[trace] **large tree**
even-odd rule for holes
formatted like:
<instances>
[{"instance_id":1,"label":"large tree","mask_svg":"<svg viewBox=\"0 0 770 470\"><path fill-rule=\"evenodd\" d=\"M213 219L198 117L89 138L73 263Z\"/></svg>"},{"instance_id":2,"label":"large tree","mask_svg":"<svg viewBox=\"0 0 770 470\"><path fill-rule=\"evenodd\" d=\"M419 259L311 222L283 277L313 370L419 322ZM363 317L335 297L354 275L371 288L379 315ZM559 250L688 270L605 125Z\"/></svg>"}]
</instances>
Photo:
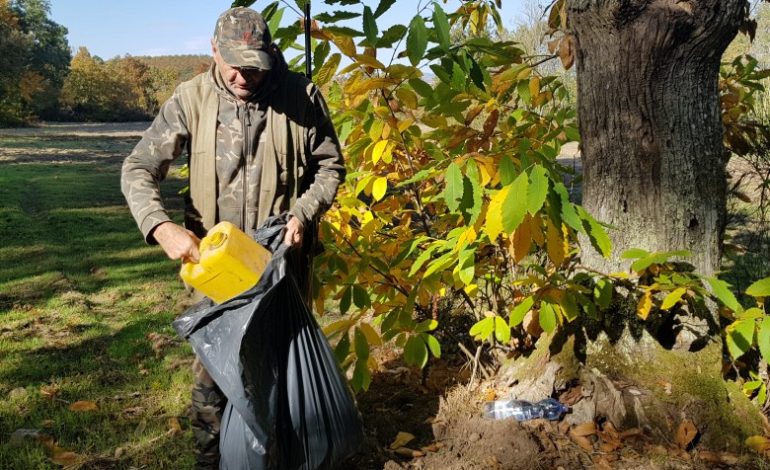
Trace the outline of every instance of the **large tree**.
<instances>
[{"instance_id":1,"label":"large tree","mask_svg":"<svg viewBox=\"0 0 770 470\"><path fill-rule=\"evenodd\" d=\"M563 41L574 54L578 81L578 113L584 169L583 204L590 213L608 225L614 248L607 258L585 248L580 255L585 266L600 272L628 271L632 261L620 255L633 247L648 252L690 251L693 256L683 258L707 277L719 271L726 206L726 166L728 154L724 147L718 83L721 56L747 17L746 0L567 0L556 3L569 24ZM540 353L514 366L510 375L523 379L518 390L544 383L537 391L550 392L578 380L586 397L575 405L577 419L607 418L617 426L649 426L665 437L694 423L708 446L741 446L741 438L759 430L758 412L747 404L736 386L723 380L723 348L720 323L713 305L690 301L679 310L666 306L648 318L659 282L685 282L682 274L657 276L660 266L647 271L648 262L632 265L647 286L641 299L619 280L612 304L598 321L581 319L553 338L541 338ZM735 309L741 309L719 281L711 279L711 287ZM751 330L744 341L752 344L754 319L740 320ZM549 363L546 372L531 376L535 364ZM680 289L678 298L693 293L691 284ZM731 346L730 354L741 349Z\"/></svg>"},{"instance_id":2,"label":"large tree","mask_svg":"<svg viewBox=\"0 0 770 470\"><path fill-rule=\"evenodd\" d=\"M725 166L728 156L722 142L723 134L718 91L718 73L722 54L733 39L745 18L748 2L744 0L701 0L697 1L641 0L587 1L568 1L568 15L576 41L579 115L584 167L583 204L590 213L614 227L610 232L615 246L610 261L585 253L589 265L610 271L624 266L619 256L627 248L638 247L652 251L689 250L693 256L691 261L701 273L711 274L719 270L721 237L724 229L726 202Z\"/></svg>"}]
</instances>

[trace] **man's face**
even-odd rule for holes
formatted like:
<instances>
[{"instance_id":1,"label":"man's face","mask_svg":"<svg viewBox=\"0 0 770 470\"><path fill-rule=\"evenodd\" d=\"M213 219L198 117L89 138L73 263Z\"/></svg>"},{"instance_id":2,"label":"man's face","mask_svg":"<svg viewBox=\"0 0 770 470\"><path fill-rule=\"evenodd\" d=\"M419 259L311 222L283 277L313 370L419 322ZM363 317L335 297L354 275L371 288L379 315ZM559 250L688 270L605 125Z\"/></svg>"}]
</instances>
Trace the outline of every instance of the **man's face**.
<instances>
[{"instance_id":1,"label":"man's face","mask_svg":"<svg viewBox=\"0 0 770 470\"><path fill-rule=\"evenodd\" d=\"M238 98L242 100L247 100L253 96L268 72L263 70L248 68L235 67L225 63L215 45L213 51L214 60L223 79L228 89Z\"/></svg>"}]
</instances>

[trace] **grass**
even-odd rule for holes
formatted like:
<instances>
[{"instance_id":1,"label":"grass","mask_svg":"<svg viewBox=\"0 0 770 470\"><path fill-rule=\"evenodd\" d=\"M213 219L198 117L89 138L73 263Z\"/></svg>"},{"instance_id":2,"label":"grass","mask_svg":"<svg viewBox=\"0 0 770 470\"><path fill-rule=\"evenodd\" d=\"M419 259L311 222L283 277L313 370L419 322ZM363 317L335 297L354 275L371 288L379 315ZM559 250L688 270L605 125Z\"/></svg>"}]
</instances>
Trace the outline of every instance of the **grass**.
<instances>
[{"instance_id":1,"label":"grass","mask_svg":"<svg viewBox=\"0 0 770 470\"><path fill-rule=\"evenodd\" d=\"M193 462L192 437L184 413L189 402L191 350L172 330L169 323L181 310L184 297L177 274L177 264L167 259L157 247L147 247L126 208L119 187L120 164L137 140L133 138L0 137L0 352L0 468L19 469L61 468L52 459L80 462L86 468L190 468ZM9 437L19 429L31 429L48 438L13 441ZM98 410L77 412L68 407L77 400L95 402ZM173 180L163 189L169 200L183 184Z\"/></svg>"}]
</instances>

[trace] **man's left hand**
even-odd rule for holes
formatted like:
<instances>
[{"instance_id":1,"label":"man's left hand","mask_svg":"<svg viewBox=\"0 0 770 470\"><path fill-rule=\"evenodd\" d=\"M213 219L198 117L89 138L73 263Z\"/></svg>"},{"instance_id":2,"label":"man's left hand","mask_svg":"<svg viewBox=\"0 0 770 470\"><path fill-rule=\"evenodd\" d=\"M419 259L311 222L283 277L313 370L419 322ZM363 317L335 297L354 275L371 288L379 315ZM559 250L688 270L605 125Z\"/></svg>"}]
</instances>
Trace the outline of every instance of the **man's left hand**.
<instances>
[{"instance_id":1,"label":"man's left hand","mask_svg":"<svg viewBox=\"0 0 770 470\"><path fill-rule=\"evenodd\" d=\"M289 246L294 246L298 247L302 245L304 227L302 223L295 217L291 217L286 226L286 231L284 241L285 244Z\"/></svg>"}]
</instances>

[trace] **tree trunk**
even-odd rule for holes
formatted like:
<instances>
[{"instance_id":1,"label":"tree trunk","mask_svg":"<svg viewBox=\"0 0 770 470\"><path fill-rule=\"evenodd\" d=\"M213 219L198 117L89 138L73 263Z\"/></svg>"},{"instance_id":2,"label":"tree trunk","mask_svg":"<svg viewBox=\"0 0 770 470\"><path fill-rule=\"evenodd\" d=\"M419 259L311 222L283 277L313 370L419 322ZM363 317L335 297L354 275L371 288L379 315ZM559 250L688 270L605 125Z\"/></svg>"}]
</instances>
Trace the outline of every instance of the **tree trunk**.
<instances>
[{"instance_id":1,"label":"tree trunk","mask_svg":"<svg viewBox=\"0 0 770 470\"><path fill-rule=\"evenodd\" d=\"M597 219L609 224L614 253L606 260L589 248L581 253L584 265L605 272L628 270L628 263L619 256L629 247L652 251L690 250L692 257L688 259L701 274L711 275L718 270L726 207L726 161L718 91L718 69L723 51L736 34L745 13L746 0L567 0L568 15L576 42L579 117L583 160L583 205ZM716 321L696 326L697 338L684 341L683 333L692 318L677 318L667 322L643 321L636 316L636 298L616 299L611 311L597 322L584 317L568 325L553 337L542 336L532 354L505 365L499 376L515 397L537 399L551 395L569 399L574 405L568 419L576 424L600 418L611 421L619 430L639 426L652 441L672 442L682 424L694 424L705 448L740 450L746 436L762 432L760 413L734 384L722 380L722 345Z\"/></svg>"},{"instance_id":2,"label":"tree trunk","mask_svg":"<svg viewBox=\"0 0 770 470\"><path fill-rule=\"evenodd\" d=\"M693 254L689 260L701 273L709 275L718 270L726 206L725 151L718 93L718 71L722 53L736 34L744 14L746 0L568 0L568 13L577 45L576 56L579 116L584 170L583 205L596 218L611 225L613 252L609 261L588 248L582 253L585 265L607 272L627 269L628 263L620 258L620 253L632 247L653 251L688 250Z\"/></svg>"}]
</instances>

